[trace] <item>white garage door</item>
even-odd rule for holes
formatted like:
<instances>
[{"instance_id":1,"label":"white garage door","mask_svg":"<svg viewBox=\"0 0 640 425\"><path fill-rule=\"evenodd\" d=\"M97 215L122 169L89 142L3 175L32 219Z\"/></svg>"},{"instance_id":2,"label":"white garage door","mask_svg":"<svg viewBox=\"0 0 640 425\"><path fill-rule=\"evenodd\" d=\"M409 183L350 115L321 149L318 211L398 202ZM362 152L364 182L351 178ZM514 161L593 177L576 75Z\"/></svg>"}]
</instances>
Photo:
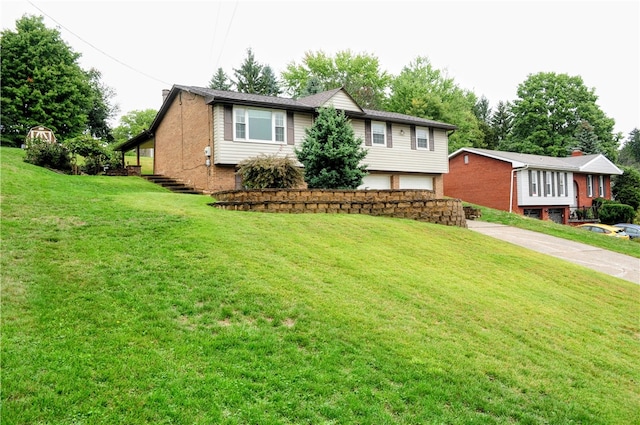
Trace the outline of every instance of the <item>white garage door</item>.
<instances>
[{"instance_id":1,"label":"white garage door","mask_svg":"<svg viewBox=\"0 0 640 425\"><path fill-rule=\"evenodd\" d=\"M420 189L433 190L433 178L425 176L400 176L399 185L400 189Z\"/></svg>"},{"instance_id":2,"label":"white garage door","mask_svg":"<svg viewBox=\"0 0 640 425\"><path fill-rule=\"evenodd\" d=\"M384 174L370 174L363 178L363 184L357 188L361 190L366 189L391 189L391 182L390 175Z\"/></svg>"}]
</instances>

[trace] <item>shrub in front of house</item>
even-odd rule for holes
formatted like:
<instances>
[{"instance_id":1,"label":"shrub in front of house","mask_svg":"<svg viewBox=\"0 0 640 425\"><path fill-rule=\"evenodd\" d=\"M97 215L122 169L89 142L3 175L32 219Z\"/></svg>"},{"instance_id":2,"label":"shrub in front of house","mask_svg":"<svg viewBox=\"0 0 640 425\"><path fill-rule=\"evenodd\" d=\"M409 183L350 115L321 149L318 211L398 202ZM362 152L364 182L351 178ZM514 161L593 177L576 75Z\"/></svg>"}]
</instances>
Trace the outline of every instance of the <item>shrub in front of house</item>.
<instances>
[{"instance_id":1,"label":"shrub in front of house","mask_svg":"<svg viewBox=\"0 0 640 425\"><path fill-rule=\"evenodd\" d=\"M102 172L107 168L113 169L122 167L121 161L115 153L98 139L95 139L89 135L83 135L67 140L63 143L75 159L76 155L81 156L84 160L80 167L81 172L91 175L96 175Z\"/></svg>"},{"instance_id":2,"label":"shrub in front of house","mask_svg":"<svg viewBox=\"0 0 640 425\"><path fill-rule=\"evenodd\" d=\"M64 146L55 142L50 142L37 138L26 140L25 154L24 161L35 165L52 169L64 172L70 172L72 168L71 165L71 159L69 150Z\"/></svg>"},{"instance_id":3,"label":"shrub in front of house","mask_svg":"<svg viewBox=\"0 0 640 425\"><path fill-rule=\"evenodd\" d=\"M243 185L248 189L261 189L274 188L289 189L301 186L304 182L302 170L296 165L295 161L287 156L281 157L274 155L264 155L264 154L240 162L237 174L241 176Z\"/></svg>"},{"instance_id":4,"label":"shrub in front of house","mask_svg":"<svg viewBox=\"0 0 640 425\"><path fill-rule=\"evenodd\" d=\"M636 212L631 206L613 202L606 202L599 207L598 212L600 221L605 224L626 223L630 223L635 219Z\"/></svg>"}]
</instances>

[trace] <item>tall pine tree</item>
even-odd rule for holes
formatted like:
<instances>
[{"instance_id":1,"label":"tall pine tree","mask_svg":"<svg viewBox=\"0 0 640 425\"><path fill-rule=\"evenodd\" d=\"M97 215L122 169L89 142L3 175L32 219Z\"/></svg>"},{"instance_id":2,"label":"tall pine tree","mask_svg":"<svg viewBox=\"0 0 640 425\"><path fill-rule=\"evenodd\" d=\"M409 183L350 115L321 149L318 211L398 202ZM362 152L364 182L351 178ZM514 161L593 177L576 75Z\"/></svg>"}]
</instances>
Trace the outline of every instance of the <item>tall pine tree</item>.
<instances>
[{"instance_id":1,"label":"tall pine tree","mask_svg":"<svg viewBox=\"0 0 640 425\"><path fill-rule=\"evenodd\" d=\"M214 74L209 83L209 88L217 90L227 91L231 89L233 85L231 81L220 66L215 74Z\"/></svg>"}]
</instances>

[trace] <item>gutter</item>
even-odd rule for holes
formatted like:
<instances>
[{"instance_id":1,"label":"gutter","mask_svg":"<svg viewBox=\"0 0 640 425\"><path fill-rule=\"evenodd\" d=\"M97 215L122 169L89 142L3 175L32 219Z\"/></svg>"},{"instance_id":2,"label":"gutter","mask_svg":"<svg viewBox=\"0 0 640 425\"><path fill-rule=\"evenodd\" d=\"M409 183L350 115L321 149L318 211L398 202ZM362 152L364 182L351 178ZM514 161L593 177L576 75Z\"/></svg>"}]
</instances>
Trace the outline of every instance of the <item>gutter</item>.
<instances>
[{"instance_id":1,"label":"gutter","mask_svg":"<svg viewBox=\"0 0 640 425\"><path fill-rule=\"evenodd\" d=\"M514 185L513 181L514 181L515 172L525 170L529 168L529 164L519 168L514 168L511 170L510 189L510 190L509 214L513 212L512 204L513 206L513 193Z\"/></svg>"}]
</instances>

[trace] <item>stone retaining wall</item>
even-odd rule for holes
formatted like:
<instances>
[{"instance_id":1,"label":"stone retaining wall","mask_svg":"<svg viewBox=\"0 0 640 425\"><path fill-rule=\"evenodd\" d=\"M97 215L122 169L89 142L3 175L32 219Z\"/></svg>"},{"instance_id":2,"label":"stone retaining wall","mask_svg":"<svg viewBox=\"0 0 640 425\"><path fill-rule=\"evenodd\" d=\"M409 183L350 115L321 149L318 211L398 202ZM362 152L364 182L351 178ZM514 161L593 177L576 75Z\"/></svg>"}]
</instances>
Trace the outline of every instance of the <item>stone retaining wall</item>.
<instances>
[{"instance_id":1,"label":"stone retaining wall","mask_svg":"<svg viewBox=\"0 0 640 425\"><path fill-rule=\"evenodd\" d=\"M209 205L226 210L290 213L328 213L361 214L405 218L452 226L467 227L464 209L461 201L457 199L436 199L434 192L425 190L315 190L297 189L293 190L267 189L261 190L226 191L213 193L212 197L217 201Z\"/></svg>"}]
</instances>

